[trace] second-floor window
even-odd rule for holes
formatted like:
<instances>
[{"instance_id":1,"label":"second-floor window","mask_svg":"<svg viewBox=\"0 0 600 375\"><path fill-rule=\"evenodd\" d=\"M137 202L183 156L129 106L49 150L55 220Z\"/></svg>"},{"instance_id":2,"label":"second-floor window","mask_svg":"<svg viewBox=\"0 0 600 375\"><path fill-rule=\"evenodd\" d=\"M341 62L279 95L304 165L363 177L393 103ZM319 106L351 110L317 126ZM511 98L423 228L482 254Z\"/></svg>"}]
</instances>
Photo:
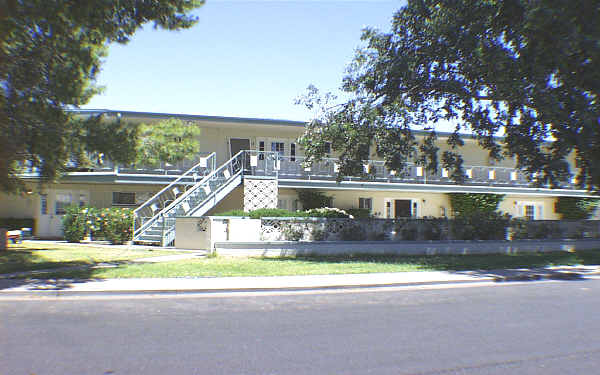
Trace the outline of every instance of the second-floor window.
<instances>
[{"instance_id":1,"label":"second-floor window","mask_svg":"<svg viewBox=\"0 0 600 375\"><path fill-rule=\"evenodd\" d=\"M291 143L290 146L290 161L292 161L292 162L296 160L296 147L295 143Z\"/></svg>"},{"instance_id":2,"label":"second-floor window","mask_svg":"<svg viewBox=\"0 0 600 375\"><path fill-rule=\"evenodd\" d=\"M264 160L265 142L263 141L259 141L259 160Z\"/></svg>"},{"instance_id":3,"label":"second-floor window","mask_svg":"<svg viewBox=\"0 0 600 375\"><path fill-rule=\"evenodd\" d=\"M272 142L271 145L271 151L278 152L280 156L283 156L284 154L284 142Z\"/></svg>"}]
</instances>

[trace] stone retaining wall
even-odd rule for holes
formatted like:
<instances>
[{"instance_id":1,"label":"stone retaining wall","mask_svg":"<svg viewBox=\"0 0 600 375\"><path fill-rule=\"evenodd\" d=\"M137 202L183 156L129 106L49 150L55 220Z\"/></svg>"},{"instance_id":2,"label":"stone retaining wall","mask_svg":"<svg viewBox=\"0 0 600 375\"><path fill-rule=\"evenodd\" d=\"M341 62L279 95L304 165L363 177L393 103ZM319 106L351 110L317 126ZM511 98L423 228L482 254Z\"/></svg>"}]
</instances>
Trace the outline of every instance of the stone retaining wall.
<instances>
[{"instance_id":1,"label":"stone retaining wall","mask_svg":"<svg viewBox=\"0 0 600 375\"><path fill-rule=\"evenodd\" d=\"M318 255L322 256L333 255L365 254L380 255L424 255L447 254L508 254L534 252L569 251L580 250L600 250L600 239L588 239L586 240L530 240L508 241L406 241L394 242L372 241L327 241L319 242L285 241L245 242L218 242L214 244L217 254L228 256L267 256L272 257L306 255Z\"/></svg>"}]
</instances>

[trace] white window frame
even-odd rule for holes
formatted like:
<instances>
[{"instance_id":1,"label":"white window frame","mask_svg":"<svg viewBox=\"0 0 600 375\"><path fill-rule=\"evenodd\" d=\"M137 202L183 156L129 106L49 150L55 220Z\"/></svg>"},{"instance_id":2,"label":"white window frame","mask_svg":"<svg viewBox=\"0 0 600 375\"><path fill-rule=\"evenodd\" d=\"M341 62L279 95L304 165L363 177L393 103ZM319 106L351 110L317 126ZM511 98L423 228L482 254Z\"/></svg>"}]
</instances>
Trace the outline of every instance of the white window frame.
<instances>
[{"instance_id":1,"label":"white window frame","mask_svg":"<svg viewBox=\"0 0 600 375\"><path fill-rule=\"evenodd\" d=\"M53 211L55 215L64 215L66 212L66 207L67 207L73 204L73 193L69 191L56 191L54 199L54 209ZM60 204L60 209L59 207Z\"/></svg>"},{"instance_id":2,"label":"white window frame","mask_svg":"<svg viewBox=\"0 0 600 375\"><path fill-rule=\"evenodd\" d=\"M359 197L359 201L358 206L359 209L368 209L371 214L373 210L373 198L371 197ZM367 203L368 201L368 205L363 203ZM364 207L367 206L369 207Z\"/></svg>"},{"instance_id":3,"label":"white window frame","mask_svg":"<svg viewBox=\"0 0 600 375\"><path fill-rule=\"evenodd\" d=\"M410 208L411 206L411 218L420 218L421 216L422 205L420 199L412 198L384 198L384 203L383 208L384 218L395 218L395 209L394 205L396 200L411 200ZM387 207L388 209L388 203L392 204L389 213Z\"/></svg>"},{"instance_id":4,"label":"white window frame","mask_svg":"<svg viewBox=\"0 0 600 375\"><path fill-rule=\"evenodd\" d=\"M532 220L544 220L544 208L543 210L544 205L542 202L528 201L516 201L516 209L515 216L521 218L529 218L526 215L526 207L533 207L533 215Z\"/></svg>"}]
</instances>

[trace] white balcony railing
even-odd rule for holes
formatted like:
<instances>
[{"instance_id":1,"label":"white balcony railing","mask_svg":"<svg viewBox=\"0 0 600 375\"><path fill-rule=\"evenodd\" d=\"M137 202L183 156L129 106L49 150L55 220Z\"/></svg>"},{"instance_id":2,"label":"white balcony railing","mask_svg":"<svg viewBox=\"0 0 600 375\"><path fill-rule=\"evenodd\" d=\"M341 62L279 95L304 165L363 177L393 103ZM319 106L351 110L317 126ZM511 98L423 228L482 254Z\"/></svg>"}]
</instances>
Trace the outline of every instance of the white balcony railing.
<instances>
[{"instance_id":1,"label":"white balcony railing","mask_svg":"<svg viewBox=\"0 0 600 375\"><path fill-rule=\"evenodd\" d=\"M387 169L382 161L370 160L363 163L363 174L359 176L349 176L344 178L345 181L364 180L383 182L434 184L456 184L450 177L450 173L439 166L435 173L426 170L426 168L409 162L401 173L396 173ZM334 180L338 175L338 160L334 158L327 158L309 165L305 163L305 157L280 157L278 175L279 179ZM465 174L464 185L499 185L521 187L533 187L526 174L519 169L507 167L464 165ZM563 188L576 188L572 183L565 183Z\"/></svg>"}]
</instances>

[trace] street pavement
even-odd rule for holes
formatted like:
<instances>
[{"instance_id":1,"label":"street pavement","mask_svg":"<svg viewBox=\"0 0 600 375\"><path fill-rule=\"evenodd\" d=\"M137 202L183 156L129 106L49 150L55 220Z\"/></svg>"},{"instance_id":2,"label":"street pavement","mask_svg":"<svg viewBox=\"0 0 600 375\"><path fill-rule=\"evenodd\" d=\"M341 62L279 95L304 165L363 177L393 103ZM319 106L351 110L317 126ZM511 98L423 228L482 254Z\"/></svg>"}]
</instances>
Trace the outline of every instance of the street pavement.
<instances>
[{"instance_id":1,"label":"street pavement","mask_svg":"<svg viewBox=\"0 0 600 375\"><path fill-rule=\"evenodd\" d=\"M600 280L589 278L516 282L450 284L436 288L413 287L365 288L360 294L347 290L313 290L300 293L208 293L173 295L147 293L134 297L91 294L74 298L27 297L0 300L0 374L204 374L382 374L459 375L541 374L546 375L597 374L600 367L600 322L596 315L600 308Z\"/></svg>"}]
</instances>

